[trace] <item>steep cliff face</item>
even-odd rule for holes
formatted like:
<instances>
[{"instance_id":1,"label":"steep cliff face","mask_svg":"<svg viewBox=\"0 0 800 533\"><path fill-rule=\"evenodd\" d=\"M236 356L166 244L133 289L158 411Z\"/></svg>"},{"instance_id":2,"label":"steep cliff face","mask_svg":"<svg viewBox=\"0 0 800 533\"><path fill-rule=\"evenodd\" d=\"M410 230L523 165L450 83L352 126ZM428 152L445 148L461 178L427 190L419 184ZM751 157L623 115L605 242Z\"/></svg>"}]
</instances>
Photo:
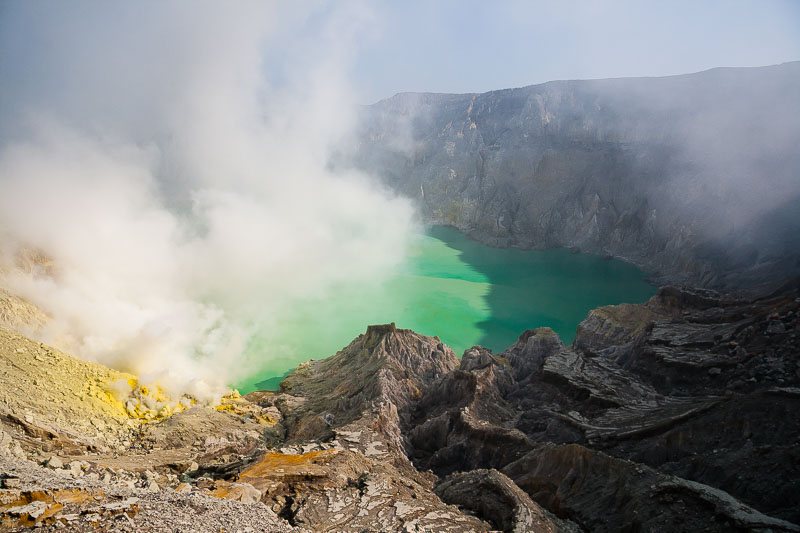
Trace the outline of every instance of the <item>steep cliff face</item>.
<instances>
[{"instance_id":1,"label":"steep cliff face","mask_svg":"<svg viewBox=\"0 0 800 533\"><path fill-rule=\"evenodd\" d=\"M800 61L772 67L721 69L678 77L556 82L479 94L400 94L364 109L357 151L348 162L381 177L392 189L417 200L426 221L454 226L493 246L568 247L626 258L667 279L715 287L754 287L799 270L800 186L800 113L796 95L800 93Z\"/></svg>"}]
</instances>

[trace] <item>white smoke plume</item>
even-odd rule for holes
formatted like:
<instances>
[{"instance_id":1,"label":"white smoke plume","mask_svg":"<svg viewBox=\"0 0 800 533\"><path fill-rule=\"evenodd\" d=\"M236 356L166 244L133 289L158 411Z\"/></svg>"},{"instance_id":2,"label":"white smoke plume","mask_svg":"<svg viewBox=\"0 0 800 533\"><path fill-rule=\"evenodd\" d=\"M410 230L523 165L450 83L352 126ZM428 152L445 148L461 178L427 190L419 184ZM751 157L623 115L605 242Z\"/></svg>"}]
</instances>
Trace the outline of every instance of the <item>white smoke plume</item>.
<instances>
[{"instance_id":1,"label":"white smoke plume","mask_svg":"<svg viewBox=\"0 0 800 533\"><path fill-rule=\"evenodd\" d=\"M376 187L367 176L330 170L329 150L349 135L354 107L346 75L356 41L370 25L364 6L346 3L310 4L300 10L259 2L135 2L19 3L0 7L0 250L9 259L21 249L38 249L52 260L52 270L28 272L9 270L0 283L39 306L53 318L39 337L78 355L134 372L177 391L197 394L232 383L259 363L241 359L250 334L273 327L272 320L297 299L321 295L341 282L378 281L403 259L413 224L412 206ZM319 29L313 44L292 38L295 29L312 24Z\"/></svg>"}]
</instances>

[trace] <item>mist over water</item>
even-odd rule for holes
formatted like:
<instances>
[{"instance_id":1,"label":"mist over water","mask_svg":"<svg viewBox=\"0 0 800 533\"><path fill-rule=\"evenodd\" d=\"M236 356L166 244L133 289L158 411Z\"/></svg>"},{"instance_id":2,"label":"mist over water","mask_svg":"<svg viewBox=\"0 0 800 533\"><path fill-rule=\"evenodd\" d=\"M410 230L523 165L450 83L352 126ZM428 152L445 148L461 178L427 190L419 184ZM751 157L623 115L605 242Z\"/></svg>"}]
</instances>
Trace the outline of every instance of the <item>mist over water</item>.
<instances>
[{"instance_id":1,"label":"mist over water","mask_svg":"<svg viewBox=\"0 0 800 533\"><path fill-rule=\"evenodd\" d=\"M282 372L304 359L329 355L372 323L393 321L428 334L439 334L458 351L476 342L501 350L525 328L550 324L567 340L589 308L616 301L641 301L651 293L638 271L561 251L533 253L473 248L456 235L432 234L420 241L413 206L359 171L331 166L331 152L352 144L357 94L349 80L354 55L374 29L369 4L356 2L309 3L298 6L261 2L82 2L4 2L0 7L0 285L33 302L51 317L43 329L29 333L71 353L134 373L175 390L202 395L250 380L254 373ZM688 182L666 183L665 188L685 194L688 217L723 212L709 239L724 244L777 204L786 214L748 238L760 244L776 231L795 235L796 165L782 165L766 180L750 187L750 170L761 168L762 144L789 150L761 132L734 132L721 140L714 134L728 123L723 113L692 129L691 144L715 150L687 153L686 160L710 161L712 171L701 166ZM782 117L775 138L795 140L800 129L781 99L754 110L753 114ZM671 91L652 100L645 106L671 114L674 96ZM43 263L17 269L20 256L34 250ZM734 195L729 194L729 182L747 184ZM537 287L521 300L519 286ZM705 189L723 191L707 203ZM734 169L717 173L717 160ZM627 294L626 278L638 288ZM727 181L694 178L723 176Z\"/></svg>"},{"instance_id":2,"label":"mist over water","mask_svg":"<svg viewBox=\"0 0 800 533\"><path fill-rule=\"evenodd\" d=\"M313 45L292 42L291 33L316 17L319 5L295 8L263 2L144 2L135 4L80 2L75 4L23 3L4 5L0 19L0 103L0 249L4 271L2 285L44 309L52 318L36 336L69 352L129 371L172 389L202 395L238 380L248 365L245 352L253 333L279 338L279 318L307 297L325 298L338 284L378 282L403 261L414 226L411 205L376 186L368 175L329 170L328 147L350 135L354 105L346 76L355 38L363 32L369 11L350 3L327 7ZM49 265L28 270L14 268L17 256L27 250L39 251ZM277 75L265 68L265 56L278 50L293 67Z\"/></svg>"},{"instance_id":3,"label":"mist over water","mask_svg":"<svg viewBox=\"0 0 800 533\"><path fill-rule=\"evenodd\" d=\"M237 384L243 392L258 388L277 388L283 375L302 361L322 358L333 354L366 329L366 325L395 322L397 326L440 338L460 356L468 347L480 344L498 353L513 343L524 330L545 326L553 328L565 343L572 342L578 324L592 308L609 304L642 302L654 294L655 288L647 282L642 271L632 265L616 260L562 250L533 251L490 248L468 238L452 228L434 226L416 238L406 262L398 267L387 280L374 284L343 284L337 287L331 299L309 298L281 317L280 339L255 336L249 350L262 356L250 369L252 374Z\"/></svg>"}]
</instances>

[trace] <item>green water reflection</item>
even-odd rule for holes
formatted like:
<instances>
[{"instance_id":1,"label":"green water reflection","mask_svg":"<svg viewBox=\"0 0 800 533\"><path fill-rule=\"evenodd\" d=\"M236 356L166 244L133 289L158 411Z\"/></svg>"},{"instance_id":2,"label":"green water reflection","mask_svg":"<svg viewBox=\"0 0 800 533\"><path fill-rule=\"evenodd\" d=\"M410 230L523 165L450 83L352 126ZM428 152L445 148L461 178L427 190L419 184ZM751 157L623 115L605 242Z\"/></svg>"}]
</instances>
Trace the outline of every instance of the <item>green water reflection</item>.
<instances>
[{"instance_id":1,"label":"green water reflection","mask_svg":"<svg viewBox=\"0 0 800 533\"><path fill-rule=\"evenodd\" d=\"M346 345L370 324L391 322L427 335L437 335L459 354L477 343L496 351L504 350L527 328L551 326L567 344L572 341L578 324L592 308L607 304L642 302L656 292L639 269L621 261L562 250L530 251L486 247L447 227L432 227L416 241L406 264L386 282L379 285L355 285L338 287L324 297L300 302L266 332L253 339L248 349L254 375L238 384L241 391L276 388L285 373L302 361L330 356Z\"/></svg>"}]
</instances>

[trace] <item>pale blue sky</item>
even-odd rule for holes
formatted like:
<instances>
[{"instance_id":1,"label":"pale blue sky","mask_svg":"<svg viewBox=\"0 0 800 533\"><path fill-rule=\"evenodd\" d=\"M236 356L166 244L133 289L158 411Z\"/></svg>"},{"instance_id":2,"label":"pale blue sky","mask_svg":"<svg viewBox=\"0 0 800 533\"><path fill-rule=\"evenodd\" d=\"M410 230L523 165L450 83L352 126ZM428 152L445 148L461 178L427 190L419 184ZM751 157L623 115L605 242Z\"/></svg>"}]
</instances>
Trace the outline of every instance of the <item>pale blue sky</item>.
<instances>
[{"instance_id":1,"label":"pale blue sky","mask_svg":"<svg viewBox=\"0 0 800 533\"><path fill-rule=\"evenodd\" d=\"M348 77L358 103L371 103L401 91L476 92L528 85L558 79L580 79L631 76L659 76L694 72L718 66L761 66L800 59L800 0L311 0L300 2L282 0L270 14L273 33L264 50L264 67L271 84L295 76L321 57L350 70ZM52 88L69 82L81 87L109 77L147 77L151 61L143 67L134 60L148 47L152 28L160 25L159 11L177 14L174 19L182 22L170 33L176 36L163 46L178 45L195 18L202 18L197 0L122 2L87 0L68 3L42 0L13 2L0 0L0 108L10 93L23 102L42 92L48 102L60 97ZM258 0L254 5L240 4L244 9L262 6ZM260 9L252 9L254 17L264 16ZM340 49L334 45L338 40L345 43ZM332 32L333 40L320 37Z\"/></svg>"},{"instance_id":2,"label":"pale blue sky","mask_svg":"<svg viewBox=\"0 0 800 533\"><path fill-rule=\"evenodd\" d=\"M508 1L470 0L389 0L372 3L377 15L372 39L360 45L353 74L360 97L366 104L401 91L472 92L527 85L551 80L635 76L655 76L693 72L717 66L757 66L800 59L800 0L679 0L657 1L608 0Z\"/></svg>"}]
</instances>

